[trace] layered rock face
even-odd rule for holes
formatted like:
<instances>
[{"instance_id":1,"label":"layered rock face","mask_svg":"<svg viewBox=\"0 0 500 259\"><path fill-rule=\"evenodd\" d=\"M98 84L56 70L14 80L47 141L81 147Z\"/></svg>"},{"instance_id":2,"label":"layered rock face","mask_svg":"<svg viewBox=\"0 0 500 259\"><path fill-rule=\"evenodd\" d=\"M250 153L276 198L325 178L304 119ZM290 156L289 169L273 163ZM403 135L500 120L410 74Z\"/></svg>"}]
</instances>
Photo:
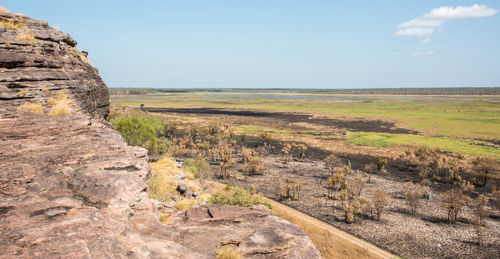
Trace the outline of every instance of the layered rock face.
<instances>
[{"instance_id":1,"label":"layered rock face","mask_svg":"<svg viewBox=\"0 0 500 259\"><path fill-rule=\"evenodd\" d=\"M0 110L0 258L211 258L219 246L233 245L248 258L319 258L319 254L303 231L296 226L269 214L265 207L243 208L219 205L205 205L175 214L168 225L160 223L153 204L145 191L150 173L146 150L126 145L121 136L102 120L109 112L108 91L97 71L75 47L76 43L69 35L50 28L47 23L12 14L0 14ZM75 102L73 114L56 117L46 115L49 108L46 101L64 88ZM20 106L29 103L42 103L43 114L19 109Z\"/></svg>"},{"instance_id":2,"label":"layered rock face","mask_svg":"<svg viewBox=\"0 0 500 259\"><path fill-rule=\"evenodd\" d=\"M32 102L43 100L51 96L55 90L67 89L71 93L81 109L92 116L97 117L106 117L109 110L109 96L106 86L98 74L97 69L91 66L86 56L86 52L80 52L76 47L76 42L68 34L49 27L47 22L35 20L23 16L0 13L0 20L4 26L0 26L0 87L0 100L5 100L15 105L23 102L27 99Z\"/></svg>"}]
</instances>

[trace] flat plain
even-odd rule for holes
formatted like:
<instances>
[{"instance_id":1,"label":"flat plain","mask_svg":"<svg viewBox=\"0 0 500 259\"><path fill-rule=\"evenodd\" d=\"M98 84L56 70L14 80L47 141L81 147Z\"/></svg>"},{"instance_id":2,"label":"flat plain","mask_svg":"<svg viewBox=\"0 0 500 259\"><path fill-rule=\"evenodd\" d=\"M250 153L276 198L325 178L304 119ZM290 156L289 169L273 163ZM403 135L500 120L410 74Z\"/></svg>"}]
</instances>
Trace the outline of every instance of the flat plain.
<instances>
[{"instance_id":1,"label":"flat plain","mask_svg":"<svg viewBox=\"0 0 500 259\"><path fill-rule=\"evenodd\" d=\"M310 92L262 91L256 89L243 91L195 91L160 93L150 92L110 96L115 109L132 110L162 119L167 123L175 122L179 139L188 136L192 128L208 128L215 124L230 130L233 139L239 142L231 153L236 162L229 170L231 176L222 178L218 173L221 165L216 158L211 163L213 171L212 180L224 183L256 189L264 195L372 243L395 254L410 258L431 258L435 257L458 258L489 258L500 253L500 213L498 205L500 146L500 95L407 95L385 94L339 94ZM390 202L380 220L375 220L369 212L359 212L357 223L346 223L345 201L330 196L332 172L325 163L325 158L332 153L353 170L351 179L364 179L363 188L359 194L361 200L369 201L377 190L389 194ZM481 232L482 245L478 246L478 233L473 222L476 214L472 200L461 211L454 225L447 222L445 202L451 189L463 188L465 193L473 199L483 194L489 198L486 207L488 214L483 223L486 231ZM475 188L471 190L444 176L423 176L416 168L407 165L421 159L415 156L409 158L409 151L423 147L436 150L440 169L445 175L451 172L452 161L458 161L457 168ZM420 210L416 213L410 212L405 195L405 183L419 183L429 188L425 197L420 197ZM493 168L488 169L488 183L483 183L470 174L469 167L477 156L495 161ZM265 167L265 174L248 175L244 155L244 148L255 149ZM283 198L277 186L288 183L301 183L300 199ZM366 166L377 164L381 157L389 160L382 173L372 173ZM175 157L180 161L198 156L196 151L190 150ZM287 144L293 146L288 154L282 153ZM211 141L215 149L219 143ZM322 238L314 236L313 241ZM305 152L300 151L304 144Z\"/></svg>"}]
</instances>

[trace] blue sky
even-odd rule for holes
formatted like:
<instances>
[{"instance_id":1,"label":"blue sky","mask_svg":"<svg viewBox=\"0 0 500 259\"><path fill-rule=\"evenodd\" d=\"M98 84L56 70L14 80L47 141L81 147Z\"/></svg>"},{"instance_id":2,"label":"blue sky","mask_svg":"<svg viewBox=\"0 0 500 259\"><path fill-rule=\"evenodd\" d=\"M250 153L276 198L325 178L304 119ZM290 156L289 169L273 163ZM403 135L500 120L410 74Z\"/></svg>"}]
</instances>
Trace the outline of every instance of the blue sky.
<instances>
[{"instance_id":1,"label":"blue sky","mask_svg":"<svg viewBox=\"0 0 500 259\"><path fill-rule=\"evenodd\" d=\"M0 0L0 6L5 6L13 12L21 12L33 18L44 20L70 34L77 40L79 49L89 51L90 60L110 87L168 87L323 88L431 87L500 86L500 13L500 1L449 1L430 0L408 1L396 0L392 1L262 0L226 0L130 1Z\"/></svg>"}]
</instances>

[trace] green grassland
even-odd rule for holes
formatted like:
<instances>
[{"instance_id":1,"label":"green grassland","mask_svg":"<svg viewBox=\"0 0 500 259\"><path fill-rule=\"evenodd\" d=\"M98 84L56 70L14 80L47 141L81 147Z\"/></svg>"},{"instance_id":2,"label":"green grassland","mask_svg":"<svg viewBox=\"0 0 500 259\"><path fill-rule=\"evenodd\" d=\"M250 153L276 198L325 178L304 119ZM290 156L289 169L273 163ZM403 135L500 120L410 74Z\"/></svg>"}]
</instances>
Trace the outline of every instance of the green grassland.
<instances>
[{"instance_id":1,"label":"green grassland","mask_svg":"<svg viewBox=\"0 0 500 259\"><path fill-rule=\"evenodd\" d=\"M392 134L364 132L351 133L345 140L349 143L381 147L412 144L422 145L432 147L439 147L445 150L461 152L473 155L489 155L500 158L499 149L492 147L475 145L471 144L473 140L500 140L500 96L494 95L477 96L467 95L358 95L303 93L260 93L255 90L244 92L219 92L215 93L199 92L173 93L161 93L138 95L116 95L111 97L111 101L125 106L138 107L142 104L151 107L203 107L253 109L311 113L319 116L364 118L396 121L398 126L419 131L421 135ZM258 129L250 125L242 130L250 132L263 129ZM267 129L278 134L294 134L286 131Z\"/></svg>"}]
</instances>

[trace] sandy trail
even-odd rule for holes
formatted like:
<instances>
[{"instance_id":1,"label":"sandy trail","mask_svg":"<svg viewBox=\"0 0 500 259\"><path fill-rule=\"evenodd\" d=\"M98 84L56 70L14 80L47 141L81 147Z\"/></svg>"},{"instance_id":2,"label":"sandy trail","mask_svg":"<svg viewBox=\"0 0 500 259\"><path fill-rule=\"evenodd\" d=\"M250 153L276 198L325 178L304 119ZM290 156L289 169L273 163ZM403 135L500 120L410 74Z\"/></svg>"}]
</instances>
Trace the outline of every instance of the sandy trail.
<instances>
[{"instance_id":1,"label":"sandy trail","mask_svg":"<svg viewBox=\"0 0 500 259\"><path fill-rule=\"evenodd\" d=\"M269 199L270 202L274 209L288 220L298 225L304 229L303 224L307 224L309 229L310 227L316 228L320 230L327 231L339 238L353 245L366 250L367 254L369 258L398 258L398 257L387 251L354 236L335 227L317 219L306 214L289 207L278 202ZM292 215L302 220L294 222L293 218L286 217L288 215Z\"/></svg>"}]
</instances>

